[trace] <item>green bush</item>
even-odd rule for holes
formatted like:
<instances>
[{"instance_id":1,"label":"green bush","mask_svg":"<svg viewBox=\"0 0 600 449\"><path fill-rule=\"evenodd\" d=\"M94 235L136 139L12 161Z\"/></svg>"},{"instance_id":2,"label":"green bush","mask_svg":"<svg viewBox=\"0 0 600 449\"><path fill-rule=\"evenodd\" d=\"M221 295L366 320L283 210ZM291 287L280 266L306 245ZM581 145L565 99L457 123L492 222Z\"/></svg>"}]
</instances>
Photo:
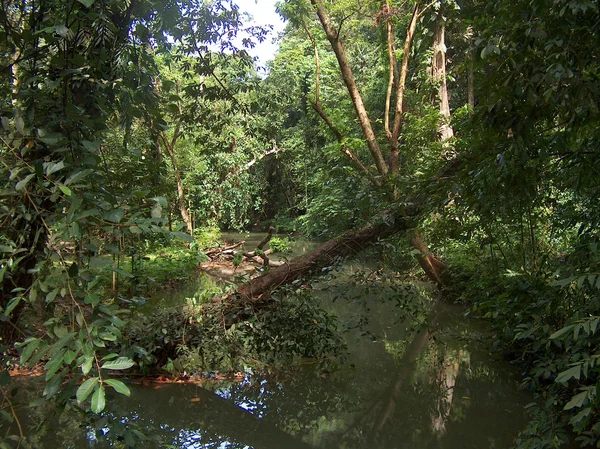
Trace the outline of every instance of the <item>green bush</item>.
<instances>
[{"instance_id":1,"label":"green bush","mask_svg":"<svg viewBox=\"0 0 600 449\"><path fill-rule=\"evenodd\" d=\"M185 310L172 308L159 310L150 316L144 316L132 322L127 335L128 355L135 358L147 371L157 367L172 373L178 372L191 374L212 371L230 371L241 370L249 364L256 368L280 367L290 364L296 357L326 357L343 349L342 339L338 332L336 319L317 306L314 299L306 291L292 292L286 289L275 293L270 304L256 313L249 307L236 310L229 309L214 310L223 307L207 304Z\"/></svg>"},{"instance_id":2,"label":"green bush","mask_svg":"<svg viewBox=\"0 0 600 449\"><path fill-rule=\"evenodd\" d=\"M287 237L274 237L269 241L269 246L272 251L276 253L291 253L291 240Z\"/></svg>"},{"instance_id":3,"label":"green bush","mask_svg":"<svg viewBox=\"0 0 600 449\"><path fill-rule=\"evenodd\" d=\"M595 285L595 277L590 275L571 276L560 279L554 277L511 272L500 274L486 273L483 266L477 272L454 271L452 278L456 287L463 292L460 299L471 304L470 313L490 320L496 335L495 346L501 349L523 368L524 375L523 386L533 393L535 399L528 407L532 420L518 439L518 448L561 448L574 437L581 445L598 447L597 443L600 439L599 400L597 387L600 383L600 335L598 331L600 320L600 293Z\"/></svg>"}]
</instances>

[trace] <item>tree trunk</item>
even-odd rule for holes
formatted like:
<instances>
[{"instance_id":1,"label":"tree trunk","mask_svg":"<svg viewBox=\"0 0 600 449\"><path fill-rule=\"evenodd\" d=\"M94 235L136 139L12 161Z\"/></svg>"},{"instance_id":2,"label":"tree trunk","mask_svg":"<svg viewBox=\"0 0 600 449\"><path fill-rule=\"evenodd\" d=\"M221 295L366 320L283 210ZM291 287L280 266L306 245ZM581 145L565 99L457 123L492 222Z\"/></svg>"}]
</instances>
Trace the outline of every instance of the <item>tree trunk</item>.
<instances>
[{"instance_id":1,"label":"tree trunk","mask_svg":"<svg viewBox=\"0 0 600 449\"><path fill-rule=\"evenodd\" d=\"M443 271L447 268L447 265L440 261L431 253L418 234L414 234L411 238L411 245L420 252L417 259L421 267L427 275L429 279L435 282L438 286L442 286L443 283L442 276Z\"/></svg>"},{"instance_id":2,"label":"tree trunk","mask_svg":"<svg viewBox=\"0 0 600 449\"><path fill-rule=\"evenodd\" d=\"M192 220L186 205L185 192L179 168L174 151L174 149L167 140L166 138L163 138L164 147L170 158L172 163L177 186L178 204L181 216L186 226L187 231L191 235L193 235L193 227Z\"/></svg>"},{"instance_id":3,"label":"tree trunk","mask_svg":"<svg viewBox=\"0 0 600 449\"><path fill-rule=\"evenodd\" d=\"M358 118L370 152L378 172L382 176L388 175L388 167L385 161L363 101L347 58L345 50L343 45L339 38L338 32L331 22L325 11L324 7L321 0L310 0L317 10L317 14L324 30L338 61L344 83L349 93Z\"/></svg>"},{"instance_id":4,"label":"tree trunk","mask_svg":"<svg viewBox=\"0 0 600 449\"><path fill-rule=\"evenodd\" d=\"M441 7L436 19L434 29L433 55L432 74L433 80L438 86L438 97L440 113L443 118L439 125L438 131L443 142L454 136L453 129L449 124L450 116L449 96L448 92L446 76L446 56L445 33L445 26L443 14L443 10Z\"/></svg>"},{"instance_id":5,"label":"tree trunk","mask_svg":"<svg viewBox=\"0 0 600 449\"><path fill-rule=\"evenodd\" d=\"M474 83L475 83L474 76L474 65L473 50L469 49L467 57L468 61L468 83L467 87L468 103L472 110L475 106L475 102ZM472 39L473 31L472 26L469 26L467 32L471 41Z\"/></svg>"},{"instance_id":6,"label":"tree trunk","mask_svg":"<svg viewBox=\"0 0 600 449\"><path fill-rule=\"evenodd\" d=\"M348 255L359 253L367 246L381 239L392 235L400 231L405 231L413 227L410 218L416 215L418 211L415 207L414 209L405 213L387 211L377 217L376 221L358 231L350 231L330 240L321 246L241 285L234 294L219 298L215 302L242 300L259 300L264 297L268 296L270 289L283 285L287 285L310 274L321 272L325 268L335 264Z\"/></svg>"}]
</instances>

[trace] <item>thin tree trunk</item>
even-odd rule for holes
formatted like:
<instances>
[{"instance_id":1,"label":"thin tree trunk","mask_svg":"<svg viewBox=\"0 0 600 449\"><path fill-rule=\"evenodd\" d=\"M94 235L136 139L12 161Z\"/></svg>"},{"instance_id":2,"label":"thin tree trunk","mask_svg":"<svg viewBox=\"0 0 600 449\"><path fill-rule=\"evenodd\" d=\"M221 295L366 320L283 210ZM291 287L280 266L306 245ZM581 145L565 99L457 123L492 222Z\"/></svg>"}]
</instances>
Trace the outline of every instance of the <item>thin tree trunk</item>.
<instances>
[{"instance_id":1,"label":"thin tree trunk","mask_svg":"<svg viewBox=\"0 0 600 449\"><path fill-rule=\"evenodd\" d=\"M374 131L371 124L369 117L354 77L343 45L339 38L338 32L331 22L325 11L323 4L321 0L311 0L311 2L316 8L319 19L338 61L344 83L349 93L358 118L370 152L378 171L381 176L386 176L388 173L388 167L385 161Z\"/></svg>"},{"instance_id":2,"label":"thin tree trunk","mask_svg":"<svg viewBox=\"0 0 600 449\"><path fill-rule=\"evenodd\" d=\"M475 82L474 69L473 51L469 49L467 54L468 62L468 82L467 87L468 103L472 110L475 106L475 97L474 86ZM470 42L472 39L473 31L472 26L468 26L467 32Z\"/></svg>"},{"instance_id":3,"label":"thin tree trunk","mask_svg":"<svg viewBox=\"0 0 600 449\"><path fill-rule=\"evenodd\" d=\"M450 115L449 97L447 85L446 66L445 24L443 13L443 8L441 8L437 16L434 27L433 57L432 72L433 81L438 85L438 99L440 112L442 119L439 124L438 131L443 142L453 137L454 133L452 127L449 125Z\"/></svg>"},{"instance_id":4,"label":"thin tree trunk","mask_svg":"<svg viewBox=\"0 0 600 449\"><path fill-rule=\"evenodd\" d=\"M389 142L390 156L390 166L383 160L383 156L347 58L343 44L339 37L339 30L334 27L325 10L322 0L310 0L316 10L318 18L336 56L342 77L352 101L370 152L379 174L384 180L392 177L392 189L389 197L398 200L398 192L393 178L399 173L399 139L402 131L404 108L404 95L409 68L409 59L418 21L425 11L434 4L431 3L421 9L421 2L415 2L410 23L406 33L404 44L404 50L396 94L394 110L395 115L392 129L390 130L389 108L385 111L386 136ZM390 80L393 80L396 65L394 45L395 34L391 22L391 17L387 17L387 27L388 48L390 63ZM318 75L317 76L317 102L313 106L330 128L343 147L343 138L320 107ZM445 265L435 259L426 249L420 259L427 263L428 267L440 267ZM435 269L430 269L425 272L435 282L440 286L441 280ZM391 91L390 87L393 82L389 80L386 103L389 107ZM314 39L305 26L315 49L318 70L318 55ZM391 15L391 8L387 5L386 13ZM375 186L381 186L382 182L374 181ZM364 172L368 173L366 167L359 165ZM421 251L424 245L415 247ZM349 154L348 156L356 163L355 159ZM445 53L444 55L444 71L445 69Z\"/></svg>"},{"instance_id":5,"label":"thin tree trunk","mask_svg":"<svg viewBox=\"0 0 600 449\"><path fill-rule=\"evenodd\" d=\"M186 205L185 192L181 176L174 149L166 139L162 135L165 150L167 151L172 163L177 186L178 204L181 216L186 226L187 231L191 236L193 233L193 226L191 217Z\"/></svg>"}]
</instances>

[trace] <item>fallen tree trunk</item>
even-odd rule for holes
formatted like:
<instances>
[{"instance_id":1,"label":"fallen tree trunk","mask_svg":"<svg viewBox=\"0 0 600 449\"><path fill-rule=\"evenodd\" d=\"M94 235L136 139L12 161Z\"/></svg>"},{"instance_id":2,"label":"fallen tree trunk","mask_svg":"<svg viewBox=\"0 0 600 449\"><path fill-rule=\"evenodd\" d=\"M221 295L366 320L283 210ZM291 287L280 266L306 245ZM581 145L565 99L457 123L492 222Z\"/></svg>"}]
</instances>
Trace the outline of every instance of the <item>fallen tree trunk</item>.
<instances>
[{"instance_id":1,"label":"fallen tree trunk","mask_svg":"<svg viewBox=\"0 0 600 449\"><path fill-rule=\"evenodd\" d=\"M263 298L271 289L282 285L286 285L309 274L319 272L324 268L329 267L345 257L360 252L367 246L379 240L390 236L400 231L406 231L414 226L411 220L418 212L417 207L407 211L387 211L377 216L373 223L357 231L350 231L330 240L321 246L241 285L233 294L218 298L214 301L257 300Z\"/></svg>"},{"instance_id":2,"label":"fallen tree trunk","mask_svg":"<svg viewBox=\"0 0 600 449\"><path fill-rule=\"evenodd\" d=\"M268 271L261 275L239 286L235 292L215 299L216 304L223 301L259 300L268 294L270 290L279 286L291 284L293 281L319 271L331 265L346 256L360 252L367 246L379 240L390 236L402 231L407 231L415 227L414 218L420 213L420 206L433 190L434 192L439 183L454 176L465 161L459 157L448 161L438 175L432 178L430 185L423 188L419 198L411 198L402 203L403 207L386 211L376 216L372 223L357 231L350 231L332 239L321 246L278 267ZM439 276L447 267L432 255L420 239L413 236L412 244L418 247L421 254L418 260L431 280L439 285L443 282Z\"/></svg>"}]
</instances>

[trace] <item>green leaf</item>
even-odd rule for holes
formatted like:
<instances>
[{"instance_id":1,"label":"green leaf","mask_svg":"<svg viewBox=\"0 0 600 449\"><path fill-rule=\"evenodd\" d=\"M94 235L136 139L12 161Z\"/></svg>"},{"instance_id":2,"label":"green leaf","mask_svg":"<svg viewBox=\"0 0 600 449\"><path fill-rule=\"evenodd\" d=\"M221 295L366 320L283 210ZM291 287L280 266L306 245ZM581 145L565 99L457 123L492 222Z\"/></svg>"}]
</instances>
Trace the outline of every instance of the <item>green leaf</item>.
<instances>
[{"instance_id":1,"label":"green leaf","mask_svg":"<svg viewBox=\"0 0 600 449\"><path fill-rule=\"evenodd\" d=\"M105 407L105 391L103 386L100 386L94 393L92 397L91 404L92 411L97 414L101 413Z\"/></svg>"},{"instance_id":2,"label":"green leaf","mask_svg":"<svg viewBox=\"0 0 600 449\"><path fill-rule=\"evenodd\" d=\"M15 188L17 191L24 190L24 189L30 181L35 175L36 174L30 174L22 180L17 183L15 187Z\"/></svg>"},{"instance_id":3,"label":"green leaf","mask_svg":"<svg viewBox=\"0 0 600 449\"><path fill-rule=\"evenodd\" d=\"M16 128L19 133L19 134L24 135L25 133L25 126L23 118L21 116L17 116L14 120L14 123Z\"/></svg>"},{"instance_id":4,"label":"green leaf","mask_svg":"<svg viewBox=\"0 0 600 449\"><path fill-rule=\"evenodd\" d=\"M572 378L579 380L581 375L581 365L576 365L560 373L559 374L556 379L555 382L560 383L566 383Z\"/></svg>"},{"instance_id":5,"label":"green leaf","mask_svg":"<svg viewBox=\"0 0 600 449\"><path fill-rule=\"evenodd\" d=\"M83 403L87 399L98 383L99 379L98 377L94 377L87 380L81 384L76 393L76 397L79 404Z\"/></svg>"},{"instance_id":6,"label":"green leaf","mask_svg":"<svg viewBox=\"0 0 600 449\"><path fill-rule=\"evenodd\" d=\"M168 203L166 198L162 196L156 196L158 197L153 197L152 200L156 201L161 207L166 208L168 207Z\"/></svg>"},{"instance_id":7,"label":"green leaf","mask_svg":"<svg viewBox=\"0 0 600 449\"><path fill-rule=\"evenodd\" d=\"M574 325L571 325L564 327L552 334L549 338L551 339L555 339L560 337L570 332L574 327Z\"/></svg>"},{"instance_id":8,"label":"green leaf","mask_svg":"<svg viewBox=\"0 0 600 449\"><path fill-rule=\"evenodd\" d=\"M74 278L78 276L79 270L77 263L73 262L69 268L68 271L69 277Z\"/></svg>"},{"instance_id":9,"label":"green leaf","mask_svg":"<svg viewBox=\"0 0 600 449\"><path fill-rule=\"evenodd\" d=\"M114 388L117 392L126 396L129 397L131 393L129 388L122 382L118 380L112 379L106 379L105 382L107 384Z\"/></svg>"},{"instance_id":10,"label":"green leaf","mask_svg":"<svg viewBox=\"0 0 600 449\"><path fill-rule=\"evenodd\" d=\"M102 218L108 221L115 223L119 223L123 218L126 212L122 209L114 209L109 211L102 215Z\"/></svg>"},{"instance_id":11,"label":"green leaf","mask_svg":"<svg viewBox=\"0 0 600 449\"><path fill-rule=\"evenodd\" d=\"M43 392L43 396L48 398L52 398L59 390L63 380L63 376L55 376L47 383L45 387Z\"/></svg>"},{"instance_id":12,"label":"green leaf","mask_svg":"<svg viewBox=\"0 0 600 449\"><path fill-rule=\"evenodd\" d=\"M46 363L45 368L47 372L45 378L46 381L50 380L63 365L64 357L66 353L66 348L62 348L57 354L50 359L50 361Z\"/></svg>"},{"instance_id":13,"label":"green leaf","mask_svg":"<svg viewBox=\"0 0 600 449\"><path fill-rule=\"evenodd\" d=\"M174 237L179 238L185 241L192 242L194 241L194 238L190 235L184 232L179 231L175 231L170 234L174 236Z\"/></svg>"},{"instance_id":14,"label":"green leaf","mask_svg":"<svg viewBox=\"0 0 600 449\"><path fill-rule=\"evenodd\" d=\"M0 386L5 386L9 385L11 381L11 377L9 372L7 371L9 370L4 370L0 371Z\"/></svg>"},{"instance_id":15,"label":"green leaf","mask_svg":"<svg viewBox=\"0 0 600 449\"><path fill-rule=\"evenodd\" d=\"M79 2L88 8L90 8L95 2L95 0L78 0Z\"/></svg>"},{"instance_id":16,"label":"green leaf","mask_svg":"<svg viewBox=\"0 0 600 449\"><path fill-rule=\"evenodd\" d=\"M60 184L58 186L59 188L65 195L70 196L72 195L72 190L64 185Z\"/></svg>"},{"instance_id":17,"label":"green leaf","mask_svg":"<svg viewBox=\"0 0 600 449\"><path fill-rule=\"evenodd\" d=\"M131 368L135 363L133 360L127 357L119 357L119 358L105 362L101 367L102 369L119 370L125 370Z\"/></svg>"},{"instance_id":18,"label":"green leaf","mask_svg":"<svg viewBox=\"0 0 600 449\"><path fill-rule=\"evenodd\" d=\"M54 173L64 168L65 166L63 161L61 161L57 163L49 163L49 164L46 169L46 175L49 175Z\"/></svg>"},{"instance_id":19,"label":"green leaf","mask_svg":"<svg viewBox=\"0 0 600 449\"><path fill-rule=\"evenodd\" d=\"M9 317L11 313L17 306L23 298L20 296L18 296L11 299L5 309L4 314Z\"/></svg>"},{"instance_id":20,"label":"green leaf","mask_svg":"<svg viewBox=\"0 0 600 449\"><path fill-rule=\"evenodd\" d=\"M92 357L87 357L86 355L85 361L82 363L81 368L84 375L86 375L90 372L93 365L94 358Z\"/></svg>"},{"instance_id":21,"label":"green leaf","mask_svg":"<svg viewBox=\"0 0 600 449\"><path fill-rule=\"evenodd\" d=\"M584 401L585 402L588 395L588 391L584 391L572 397L570 401L566 404L563 410L569 410L577 407L578 408L584 405Z\"/></svg>"}]
</instances>

